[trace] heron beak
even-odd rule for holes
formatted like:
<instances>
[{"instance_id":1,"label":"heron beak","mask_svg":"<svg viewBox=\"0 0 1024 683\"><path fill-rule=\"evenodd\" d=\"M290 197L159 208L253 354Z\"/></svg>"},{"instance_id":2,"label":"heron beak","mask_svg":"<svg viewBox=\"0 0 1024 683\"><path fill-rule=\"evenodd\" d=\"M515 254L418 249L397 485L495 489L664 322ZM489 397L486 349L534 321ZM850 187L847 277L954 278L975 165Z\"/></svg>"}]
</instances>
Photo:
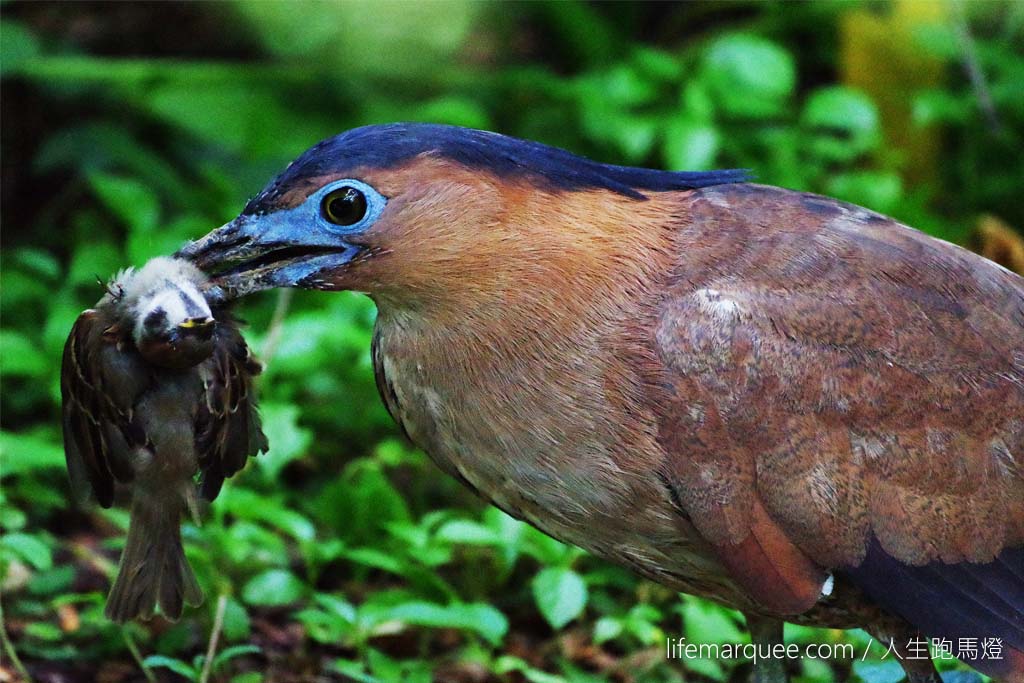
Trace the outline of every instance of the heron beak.
<instances>
[{"instance_id":1,"label":"heron beak","mask_svg":"<svg viewBox=\"0 0 1024 683\"><path fill-rule=\"evenodd\" d=\"M231 300L256 292L276 287L329 288L325 277L346 265L362 252L362 248L344 241L336 235L313 229L289 210L256 216L243 215L180 249L175 256L192 262L211 277L207 292L208 298Z\"/></svg>"}]
</instances>

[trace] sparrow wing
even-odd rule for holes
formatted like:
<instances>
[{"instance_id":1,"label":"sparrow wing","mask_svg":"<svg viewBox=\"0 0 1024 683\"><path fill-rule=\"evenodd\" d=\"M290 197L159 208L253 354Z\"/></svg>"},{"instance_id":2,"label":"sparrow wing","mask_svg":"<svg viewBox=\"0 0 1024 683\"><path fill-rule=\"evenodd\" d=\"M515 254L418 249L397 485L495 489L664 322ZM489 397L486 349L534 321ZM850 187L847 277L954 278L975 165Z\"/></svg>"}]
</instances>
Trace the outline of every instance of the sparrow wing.
<instances>
[{"instance_id":1,"label":"sparrow wing","mask_svg":"<svg viewBox=\"0 0 1024 683\"><path fill-rule=\"evenodd\" d=\"M208 500L216 499L225 478L232 475L243 467L248 457L267 451L267 440L262 431L252 380L263 368L252 356L234 321L218 321L215 337L215 348L211 357L199 367L205 393L197 415L196 443L201 473L201 495Z\"/></svg>"},{"instance_id":2,"label":"sparrow wing","mask_svg":"<svg viewBox=\"0 0 1024 683\"><path fill-rule=\"evenodd\" d=\"M66 459L73 490L80 500L87 499L90 489L103 507L109 507L113 501L115 481L127 482L132 479L131 458L133 450L145 444L145 437L133 420L133 404L150 376L134 352L124 351L119 345L120 333L99 309L88 309L81 314L73 326L64 348L61 379L63 429Z\"/></svg>"}]
</instances>

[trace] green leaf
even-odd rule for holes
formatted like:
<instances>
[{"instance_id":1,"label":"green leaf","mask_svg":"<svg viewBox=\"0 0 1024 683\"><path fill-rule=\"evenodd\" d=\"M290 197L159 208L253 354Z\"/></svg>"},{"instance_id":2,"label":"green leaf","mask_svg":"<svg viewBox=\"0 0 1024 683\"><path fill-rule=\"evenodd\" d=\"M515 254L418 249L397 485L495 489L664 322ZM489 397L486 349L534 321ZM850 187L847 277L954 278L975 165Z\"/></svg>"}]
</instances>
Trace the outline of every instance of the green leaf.
<instances>
[{"instance_id":1,"label":"green leaf","mask_svg":"<svg viewBox=\"0 0 1024 683\"><path fill-rule=\"evenodd\" d=\"M474 25L474 19L485 9L481 3L464 0L424 3L380 3L369 0L352 0L344 3L239 3L237 10L246 23L241 30L254 35L273 54L299 58L299 64L317 64L328 73L345 74L337 83L342 95L359 97L359 93L351 93L352 83L365 82L369 73L388 78L404 73L407 83L423 86L449 72L444 67L465 42L465 37ZM324 78L315 80L316 89L325 89ZM288 120L303 119L287 110ZM374 16L374 21L361 20L367 16ZM319 73L307 66L302 70ZM324 94L329 102L335 99Z\"/></svg>"},{"instance_id":2,"label":"green leaf","mask_svg":"<svg viewBox=\"0 0 1024 683\"><path fill-rule=\"evenodd\" d=\"M984 680L980 674L974 671L953 670L951 671L940 672L942 683L984 683Z\"/></svg>"},{"instance_id":3,"label":"green leaf","mask_svg":"<svg viewBox=\"0 0 1024 683\"><path fill-rule=\"evenodd\" d=\"M490 118L485 109L476 101L470 98L455 96L446 96L429 101L420 106L409 120L413 120L433 123L442 123L480 129L487 129L491 127Z\"/></svg>"},{"instance_id":4,"label":"green leaf","mask_svg":"<svg viewBox=\"0 0 1024 683\"><path fill-rule=\"evenodd\" d=\"M665 635L663 631L657 624L662 618L662 612L651 605L645 604L638 604L630 610L625 620L625 629L645 645L652 645L664 641Z\"/></svg>"},{"instance_id":5,"label":"green leaf","mask_svg":"<svg viewBox=\"0 0 1024 683\"><path fill-rule=\"evenodd\" d=\"M374 676L382 680L389 681L396 681L401 680L402 672L402 668L400 663L392 659L376 649L370 648L366 654L369 668Z\"/></svg>"},{"instance_id":6,"label":"green leaf","mask_svg":"<svg viewBox=\"0 0 1024 683\"><path fill-rule=\"evenodd\" d=\"M357 618L357 613L355 608L352 604L345 600L336 596L322 593L318 593L314 596L314 600L330 614L335 617L349 624L354 624Z\"/></svg>"},{"instance_id":7,"label":"green leaf","mask_svg":"<svg viewBox=\"0 0 1024 683\"><path fill-rule=\"evenodd\" d=\"M89 117L83 122L55 131L41 146L33 162L33 169L42 174L62 169L86 172L115 170L143 182L147 187L159 188L163 196L173 197L179 206L195 206L208 197L209 189L205 183L189 183L182 179L178 170L166 157L149 148L143 140L123 125Z\"/></svg>"},{"instance_id":8,"label":"green leaf","mask_svg":"<svg viewBox=\"0 0 1024 683\"><path fill-rule=\"evenodd\" d=\"M227 642L247 639L251 631L251 623L248 613L243 605L236 600L232 599L228 599L224 613L223 630Z\"/></svg>"},{"instance_id":9,"label":"green leaf","mask_svg":"<svg viewBox=\"0 0 1024 683\"><path fill-rule=\"evenodd\" d=\"M270 445L269 451L259 456L256 461L267 482L275 482L282 468L292 461L304 455L312 442L313 436L310 429L302 427L298 424L301 411L297 405L269 402L263 402L260 407L263 428Z\"/></svg>"},{"instance_id":10,"label":"green leaf","mask_svg":"<svg viewBox=\"0 0 1024 683\"><path fill-rule=\"evenodd\" d=\"M682 94L682 114L685 119L703 123L713 123L715 110L713 101L707 85L699 79L691 79L685 85Z\"/></svg>"},{"instance_id":11,"label":"green leaf","mask_svg":"<svg viewBox=\"0 0 1024 683\"><path fill-rule=\"evenodd\" d=\"M619 619L608 617L602 617L596 623L594 627L593 638L594 643L599 644L617 637L623 632L623 622Z\"/></svg>"},{"instance_id":12,"label":"green leaf","mask_svg":"<svg viewBox=\"0 0 1024 683\"><path fill-rule=\"evenodd\" d=\"M716 101L726 113L738 116L755 118L775 115L781 112L784 104L793 91L796 83L796 73L793 59L789 52L773 42L758 36L746 34L729 34L716 39L705 52L702 68L702 75Z\"/></svg>"},{"instance_id":13,"label":"green leaf","mask_svg":"<svg viewBox=\"0 0 1024 683\"><path fill-rule=\"evenodd\" d=\"M913 97L912 106L912 115L915 125L926 126L936 124L945 124L964 125L970 121L975 105L973 98L959 97L946 91L938 89L926 89L917 92Z\"/></svg>"},{"instance_id":14,"label":"green leaf","mask_svg":"<svg viewBox=\"0 0 1024 683\"><path fill-rule=\"evenodd\" d=\"M880 139L879 114L873 101L861 92L850 88L836 86L817 89L810 97L805 105L802 117L803 124L819 135L811 142L813 150L828 159L849 160L876 147Z\"/></svg>"},{"instance_id":15,"label":"green leaf","mask_svg":"<svg viewBox=\"0 0 1024 683\"><path fill-rule=\"evenodd\" d=\"M314 506L314 514L347 541L353 543L379 543L380 534L392 522L408 522L411 516L405 499L373 460L361 459L350 462L342 478L325 486Z\"/></svg>"},{"instance_id":16,"label":"green leaf","mask_svg":"<svg viewBox=\"0 0 1024 683\"><path fill-rule=\"evenodd\" d=\"M8 330L0 330L0 374L5 376L36 377L44 376L50 372L57 360L50 359L42 351L39 345L20 333Z\"/></svg>"},{"instance_id":17,"label":"green leaf","mask_svg":"<svg viewBox=\"0 0 1024 683\"><path fill-rule=\"evenodd\" d=\"M155 194L147 187L134 179L96 172L88 178L98 197L113 214L123 221L132 233L151 233L157 226L160 214L159 202Z\"/></svg>"},{"instance_id":18,"label":"green leaf","mask_svg":"<svg viewBox=\"0 0 1024 683\"><path fill-rule=\"evenodd\" d=\"M690 642L711 644L742 643L748 638L740 629L733 612L723 607L702 600L687 596L681 608L684 621L686 636Z\"/></svg>"},{"instance_id":19,"label":"green leaf","mask_svg":"<svg viewBox=\"0 0 1024 683\"><path fill-rule=\"evenodd\" d=\"M42 345L48 355L56 360L60 358L67 338L72 326L82 311L82 306L75 301L72 292L66 287L57 291L56 295L49 305L45 322L43 326ZM96 283L95 276L90 276L90 283L95 288L90 292L96 296L89 303L96 302L104 292Z\"/></svg>"},{"instance_id":20,"label":"green leaf","mask_svg":"<svg viewBox=\"0 0 1024 683\"><path fill-rule=\"evenodd\" d=\"M264 683L264 673L257 671L251 671L249 672L245 672L232 677L229 683Z\"/></svg>"},{"instance_id":21,"label":"green leaf","mask_svg":"<svg viewBox=\"0 0 1024 683\"><path fill-rule=\"evenodd\" d=\"M914 46L920 48L923 53L952 62L963 59L964 46L962 37L958 36L955 22L921 21L914 24L911 32Z\"/></svg>"},{"instance_id":22,"label":"green leaf","mask_svg":"<svg viewBox=\"0 0 1024 683\"><path fill-rule=\"evenodd\" d=\"M58 626L47 622L34 622L26 625L25 630L26 634L37 639L49 641L58 641L64 639L64 634Z\"/></svg>"},{"instance_id":23,"label":"green leaf","mask_svg":"<svg viewBox=\"0 0 1024 683\"><path fill-rule=\"evenodd\" d=\"M77 244L69 269L67 280L69 284L76 286L86 284L91 286L95 297L94 301L99 300L104 293L96 279L105 282L117 271L123 267L124 263L120 250L111 243L104 241L94 241ZM62 332L65 337L70 328Z\"/></svg>"},{"instance_id":24,"label":"green leaf","mask_svg":"<svg viewBox=\"0 0 1024 683\"><path fill-rule=\"evenodd\" d=\"M0 73L5 75L15 72L24 64L38 55L40 51L38 41L28 28L18 22L6 18L0 24Z\"/></svg>"},{"instance_id":25,"label":"green leaf","mask_svg":"<svg viewBox=\"0 0 1024 683\"><path fill-rule=\"evenodd\" d=\"M222 548L232 562L239 563L245 562L250 563L273 565L288 564L288 551L286 542L278 535L260 526L245 520L239 520L228 528Z\"/></svg>"},{"instance_id":26,"label":"green leaf","mask_svg":"<svg viewBox=\"0 0 1024 683\"><path fill-rule=\"evenodd\" d=\"M542 570L532 581L533 595L540 611L551 626L556 630L561 628L581 614L587 603L588 591L582 578L574 571L568 568L553 567Z\"/></svg>"},{"instance_id":27,"label":"green leaf","mask_svg":"<svg viewBox=\"0 0 1024 683\"><path fill-rule=\"evenodd\" d=\"M399 557L374 548L355 548L344 552L344 556L349 560L360 564L400 575L405 574L407 570L406 564Z\"/></svg>"},{"instance_id":28,"label":"green leaf","mask_svg":"<svg viewBox=\"0 0 1024 683\"><path fill-rule=\"evenodd\" d=\"M239 486L226 488L217 502L226 510L240 519L263 522L283 531L300 542L308 542L315 539L315 526L301 514L289 508L281 501Z\"/></svg>"},{"instance_id":29,"label":"green leaf","mask_svg":"<svg viewBox=\"0 0 1024 683\"><path fill-rule=\"evenodd\" d=\"M244 644L242 645L237 645L226 648L215 657L213 661L213 668L217 670L231 659L249 654L258 654L262 652L261 647L251 644Z\"/></svg>"},{"instance_id":30,"label":"green leaf","mask_svg":"<svg viewBox=\"0 0 1024 683\"><path fill-rule=\"evenodd\" d=\"M459 543L473 545L494 545L501 544L503 540L500 535L490 528L474 521L462 519L456 519L445 523L436 531L436 539L452 543Z\"/></svg>"},{"instance_id":31,"label":"green leaf","mask_svg":"<svg viewBox=\"0 0 1024 683\"><path fill-rule=\"evenodd\" d=\"M632 60L640 72L651 79L668 82L678 82L684 73L680 59L675 55L646 46L639 46L632 56Z\"/></svg>"},{"instance_id":32,"label":"green leaf","mask_svg":"<svg viewBox=\"0 0 1024 683\"><path fill-rule=\"evenodd\" d=\"M903 196L903 184L899 175L889 172L865 171L853 171L837 175L829 180L826 187L828 193L840 199L864 206L882 213L890 213L898 208L900 200Z\"/></svg>"},{"instance_id":33,"label":"green leaf","mask_svg":"<svg viewBox=\"0 0 1024 683\"><path fill-rule=\"evenodd\" d=\"M522 671L524 677L528 683L570 683L565 677L549 673L537 668L529 667Z\"/></svg>"},{"instance_id":34,"label":"green leaf","mask_svg":"<svg viewBox=\"0 0 1024 683\"><path fill-rule=\"evenodd\" d=\"M657 135L658 123L653 117L624 115L615 118L609 122L615 141L624 154L626 158L638 161L646 157L654 145Z\"/></svg>"},{"instance_id":35,"label":"green leaf","mask_svg":"<svg viewBox=\"0 0 1024 683\"><path fill-rule=\"evenodd\" d=\"M357 611L350 603L331 595L318 593L313 596L315 601L320 607L316 609L304 609L294 613L294 618L304 625L309 636L318 642L329 643L336 645L345 642L350 633L352 633L357 622Z\"/></svg>"},{"instance_id":36,"label":"green leaf","mask_svg":"<svg viewBox=\"0 0 1024 683\"><path fill-rule=\"evenodd\" d=\"M11 257L12 262L32 273L34 277L48 281L54 281L59 277L61 269L59 263L53 254L42 249L30 247L21 247L14 251Z\"/></svg>"},{"instance_id":37,"label":"green leaf","mask_svg":"<svg viewBox=\"0 0 1024 683\"><path fill-rule=\"evenodd\" d=\"M248 604L262 606L278 606L290 604L298 601L304 593L304 584L291 572L281 569L272 569L261 573L249 580L242 589L242 597Z\"/></svg>"},{"instance_id":38,"label":"green leaf","mask_svg":"<svg viewBox=\"0 0 1024 683\"><path fill-rule=\"evenodd\" d=\"M127 246L128 261L135 264L143 264L156 256L165 256L172 253L182 246L187 240L203 234L210 229L210 221L201 217L190 215L185 215L170 221L161 222L159 229L148 231L133 231L128 235Z\"/></svg>"},{"instance_id":39,"label":"green leaf","mask_svg":"<svg viewBox=\"0 0 1024 683\"><path fill-rule=\"evenodd\" d=\"M53 295L53 291L47 284L44 278L35 273L29 272L25 269L5 264L5 268L0 273L0 289L2 287L5 324L10 325L35 320L38 313L38 302L46 300Z\"/></svg>"},{"instance_id":40,"label":"green leaf","mask_svg":"<svg viewBox=\"0 0 1024 683\"><path fill-rule=\"evenodd\" d=\"M404 683L430 683L433 679L429 670L433 668L429 662L413 659L400 660L389 657L378 650L371 648L366 653L365 657L374 676L383 681L400 681Z\"/></svg>"},{"instance_id":41,"label":"green leaf","mask_svg":"<svg viewBox=\"0 0 1024 683\"><path fill-rule=\"evenodd\" d=\"M52 568L53 564L52 554L49 547L45 543L34 536L20 532L6 533L0 540L0 547L4 548L18 556L39 570L48 570Z\"/></svg>"},{"instance_id":42,"label":"green leaf","mask_svg":"<svg viewBox=\"0 0 1024 683\"><path fill-rule=\"evenodd\" d=\"M686 658L682 661L686 669L697 673L712 680L719 681L726 681L726 676L721 663L718 660L706 658Z\"/></svg>"},{"instance_id":43,"label":"green leaf","mask_svg":"<svg viewBox=\"0 0 1024 683\"><path fill-rule=\"evenodd\" d=\"M150 655L143 660L143 664L147 667L152 668L167 668L185 678L189 680L197 680L201 672L191 665L181 660L161 655Z\"/></svg>"},{"instance_id":44,"label":"green leaf","mask_svg":"<svg viewBox=\"0 0 1024 683\"><path fill-rule=\"evenodd\" d=\"M853 670L859 680L865 683L898 683L904 680L905 674L899 661L892 659L886 661L858 660L853 663Z\"/></svg>"},{"instance_id":45,"label":"green leaf","mask_svg":"<svg viewBox=\"0 0 1024 683\"><path fill-rule=\"evenodd\" d=\"M30 581L28 589L32 594L42 596L51 596L57 593L70 590L75 577L75 566L71 564L59 564L50 570L38 572Z\"/></svg>"},{"instance_id":46,"label":"green leaf","mask_svg":"<svg viewBox=\"0 0 1024 683\"><path fill-rule=\"evenodd\" d=\"M508 621L500 611L485 603L455 603L448 605L442 605L426 602L415 601L401 604L390 610L388 617L408 623L439 628L454 628L476 632L493 645L498 645L508 630Z\"/></svg>"},{"instance_id":47,"label":"green leaf","mask_svg":"<svg viewBox=\"0 0 1024 683\"><path fill-rule=\"evenodd\" d=\"M671 122L665 132L664 155L667 167L672 170L706 170L714 167L720 143L718 130L712 125L688 120Z\"/></svg>"},{"instance_id":48,"label":"green leaf","mask_svg":"<svg viewBox=\"0 0 1024 683\"><path fill-rule=\"evenodd\" d=\"M530 683L567 683L567 679L560 676L553 675L532 667L525 661L521 658L509 655L503 655L497 659L492 667L495 673L501 675L513 672L518 672ZM574 681L579 679L573 678Z\"/></svg>"},{"instance_id":49,"label":"green leaf","mask_svg":"<svg viewBox=\"0 0 1024 683\"><path fill-rule=\"evenodd\" d=\"M542 565L568 565L572 557L582 551L570 546L566 545L531 526L525 524L521 529L521 538L520 549L526 554L538 560Z\"/></svg>"},{"instance_id":50,"label":"green leaf","mask_svg":"<svg viewBox=\"0 0 1024 683\"><path fill-rule=\"evenodd\" d=\"M652 102L658 95L657 87L635 70L626 65L617 65L604 72L593 76L594 96L603 95L602 100L625 106L630 106L646 104Z\"/></svg>"},{"instance_id":51,"label":"green leaf","mask_svg":"<svg viewBox=\"0 0 1024 683\"><path fill-rule=\"evenodd\" d=\"M23 529L27 521L27 516L23 511L8 504L0 496L0 527L8 531L13 531Z\"/></svg>"},{"instance_id":52,"label":"green leaf","mask_svg":"<svg viewBox=\"0 0 1024 683\"><path fill-rule=\"evenodd\" d=\"M366 673L363 662L338 659L332 663L332 668L346 677L360 683L383 683L381 680Z\"/></svg>"},{"instance_id":53,"label":"green leaf","mask_svg":"<svg viewBox=\"0 0 1024 683\"><path fill-rule=\"evenodd\" d=\"M322 138L333 130L319 112L311 111L307 116L294 116L286 98L281 97L276 83L235 82L225 79L221 82L191 83L184 80L168 80L141 94L137 99L140 105L149 109L158 117L191 133L210 145L252 156L288 158L296 155L313 140Z\"/></svg>"},{"instance_id":54,"label":"green leaf","mask_svg":"<svg viewBox=\"0 0 1024 683\"><path fill-rule=\"evenodd\" d=\"M5 477L22 474L41 469L61 469L65 467L65 460L63 448L52 441L33 436L0 431L0 477Z\"/></svg>"}]
</instances>

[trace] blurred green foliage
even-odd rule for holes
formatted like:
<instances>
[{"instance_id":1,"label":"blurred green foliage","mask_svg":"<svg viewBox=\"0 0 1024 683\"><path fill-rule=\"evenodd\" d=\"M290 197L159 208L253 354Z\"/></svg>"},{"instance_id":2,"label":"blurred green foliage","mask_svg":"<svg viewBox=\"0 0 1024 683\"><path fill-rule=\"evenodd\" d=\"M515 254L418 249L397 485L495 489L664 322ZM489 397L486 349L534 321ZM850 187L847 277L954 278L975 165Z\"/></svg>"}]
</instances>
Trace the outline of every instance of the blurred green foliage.
<instances>
[{"instance_id":1,"label":"blurred green foliage","mask_svg":"<svg viewBox=\"0 0 1024 683\"><path fill-rule=\"evenodd\" d=\"M555 144L605 161L679 169L750 167L762 182L829 194L880 210L948 239L962 240L981 211L1023 226L1021 149L1024 126L1024 4L949 5L941 20L915 24L902 53L929 60L943 78L898 94L916 135L926 135L942 148L937 162L908 183L913 159L889 140L874 98L840 79L843 23L853 12L885 17L894 7L885 3L493 4L454 0L423 3L362 1L169 4L86 4L4 3L0 29L3 87L2 457L0 566L6 630L31 673L40 680L141 680L146 677L200 680L219 595L223 597L221 646L210 679L242 683L327 677L359 681L528 681L535 683L617 681L743 680L749 661L664 660L664 638L683 635L693 642L738 642L746 639L738 615L697 599L679 596L557 542L474 499L398 436L376 395L369 356L374 307L355 294L265 295L240 306L252 348L272 360L260 381L264 422L272 449L229 482L200 527L186 525L187 552L209 598L180 622L117 627L102 619L102 605L127 522L125 510L73 506L67 490L59 425L59 357L74 317L103 293L96 279L172 250L233 217L249 197L311 143L355 125L398 120L432 121L486 128ZM854 662L792 661L799 681L844 680ZM851 642L863 653L868 636L792 627L786 635L796 642ZM899 681L899 671L868 659L852 674L866 681ZM887 93L885 65L872 82Z\"/></svg>"}]
</instances>

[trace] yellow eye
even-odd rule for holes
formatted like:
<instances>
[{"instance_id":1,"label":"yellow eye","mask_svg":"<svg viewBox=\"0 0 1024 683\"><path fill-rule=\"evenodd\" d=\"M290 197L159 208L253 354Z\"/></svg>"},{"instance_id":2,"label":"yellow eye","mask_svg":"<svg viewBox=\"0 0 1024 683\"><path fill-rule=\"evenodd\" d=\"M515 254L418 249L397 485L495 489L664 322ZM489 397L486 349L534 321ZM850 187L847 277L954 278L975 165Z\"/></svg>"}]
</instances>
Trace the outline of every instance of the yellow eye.
<instances>
[{"instance_id":1,"label":"yellow eye","mask_svg":"<svg viewBox=\"0 0 1024 683\"><path fill-rule=\"evenodd\" d=\"M321 206L322 213L325 219L334 224L344 226L349 226L357 223L365 217L367 210L367 201L364 193L353 187L341 187L330 192L323 198Z\"/></svg>"}]
</instances>

